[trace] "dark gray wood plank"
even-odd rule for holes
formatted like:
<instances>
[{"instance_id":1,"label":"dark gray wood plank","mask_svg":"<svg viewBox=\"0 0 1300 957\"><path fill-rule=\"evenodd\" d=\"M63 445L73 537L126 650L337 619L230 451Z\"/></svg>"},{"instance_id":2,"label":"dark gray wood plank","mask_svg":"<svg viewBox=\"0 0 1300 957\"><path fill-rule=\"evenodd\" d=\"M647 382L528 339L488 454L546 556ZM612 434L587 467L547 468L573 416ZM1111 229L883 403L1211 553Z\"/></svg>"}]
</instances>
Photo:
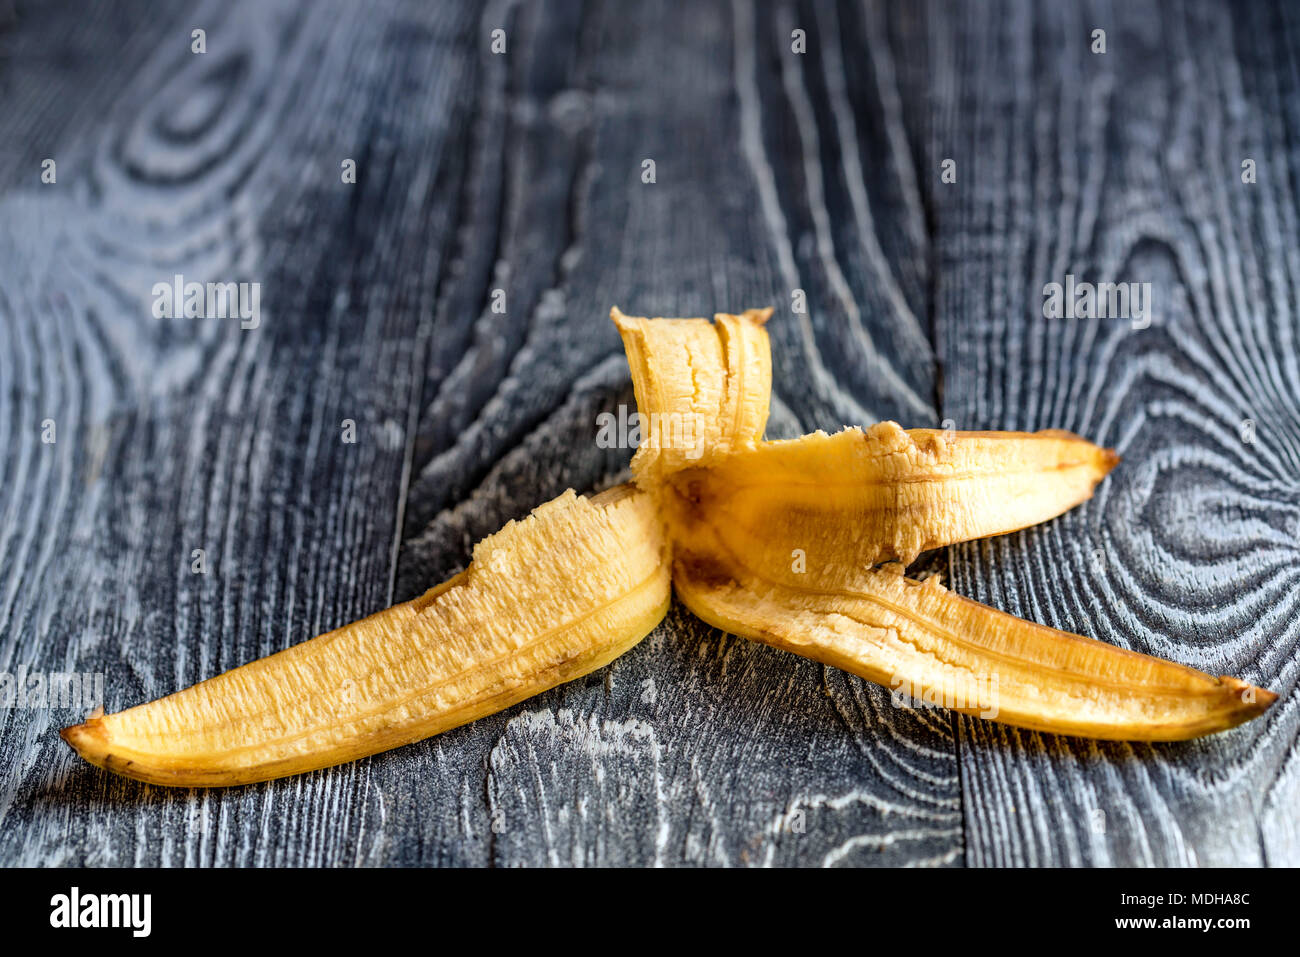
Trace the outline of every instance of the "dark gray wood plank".
<instances>
[{"instance_id":1,"label":"dark gray wood plank","mask_svg":"<svg viewBox=\"0 0 1300 957\"><path fill-rule=\"evenodd\" d=\"M217 3L196 7L125 7L126 50L80 4L23 6L5 34L5 83L13 96L0 116L0 141L18 141L33 122L48 138L7 172L0 207L0 428L7 453L0 468L0 670L104 672L110 710L156 697L386 606L389 600L404 467L422 383L423 347L464 163L463 104L476 81L475 13L459 6ZM389 810L361 764L268 786L209 792L157 790L107 775L77 760L54 732L80 716L65 709L0 711L0 862L32 864L253 864L354 862L376 854L370 823ZM249 331L223 319L158 320L151 315L151 287L176 273L198 281L241 280L261 283L261 325ZM76 103L66 124L41 125L51 94ZM58 183L40 185L39 157L57 159ZM190 30L207 29L207 53L190 52ZM191 551L207 552L208 574L191 575ZM355 186L340 181L343 158L359 163ZM56 421L56 443L41 444L41 422ZM343 442L343 419L356 422L356 443Z\"/></svg>"},{"instance_id":2,"label":"dark gray wood plank","mask_svg":"<svg viewBox=\"0 0 1300 957\"><path fill-rule=\"evenodd\" d=\"M897 100L884 46L879 72L849 55L865 22L847 24L845 45L796 58L787 39L796 21L818 42L840 30L833 8L779 10L775 21L746 4L709 4L683 18L673 6L494 5L432 17L417 5L305 13L295 6L178 9L174 20L132 20L138 59L65 61L14 37L66 37L70 50L97 50L90 23L57 6L11 28L11 68L38 72L84 103L75 117L35 101L14 128L40 130L60 164L60 183L45 192L21 184L46 147L10 156L11 262L29 270L71 247L78 282L65 301L30 303L41 277L11 271L6 289L15 398L4 419L23 451L6 483L6 654L33 667L108 671L110 708L153 697L419 591L463 564L474 541L569 485L591 490L619 479L631 451L595 447L596 413L631 401L625 362L606 315L613 302L651 313L691 314L807 295L809 312L774 324L782 370L774 433L903 414L933 417L932 355L920 319L928 277L915 180L895 108L879 121L856 103ZM892 711L884 694L837 673L714 633L678 614L615 668L439 739L332 771L230 792L173 793L122 782L77 764L52 734L70 715L13 713L0 736L9 766L0 850L7 862L168 864L959 862L961 850L954 742L941 717ZM138 309L159 272L226 272L265 283L268 321L242 338L230 328L161 326ZM41 450L31 435L47 405L58 413L61 443ZM867 173L843 159L841 141L890 157ZM214 572L198 582L186 569L191 546L207 548ZM337 162L350 154L360 165L357 187L337 184ZM880 230L876 210L905 212L907 229ZM209 31L206 60L187 50L193 26ZM342 418L358 420L358 445L338 442ZM44 256L22 258L17 239L36 235ZM407 451L415 458L408 511L402 495ZM407 528L397 567L389 565L393 530ZM494 288L508 292L504 317L486 307ZM490 53L489 34L506 28L508 53ZM656 184L639 181L643 158L658 162ZM14 87L31 99L46 87L20 80Z\"/></svg>"},{"instance_id":3,"label":"dark gray wood plank","mask_svg":"<svg viewBox=\"0 0 1300 957\"><path fill-rule=\"evenodd\" d=\"M634 403L608 307L673 316L774 304L774 437L884 418L968 428L1068 427L1119 447L1127 458L1091 504L1047 526L926 559L961 591L1024 616L1264 683L1285 695L1267 719L1226 736L1173 748L1094 745L1020 733L944 713L894 709L881 688L705 627L677 608L645 643L601 672L431 741L302 778L224 792L171 792L117 780L78 763L53 734L73 712L0 711L0 863L289 864L679 864L1296 863L1295 683L1297 494L1296 211L1296 16L1280 6L1061 7L1009 2L991 9L952 3L499 3L481 6L404 4L25 5L1 30L0 168L0 439L12 454L0 460L0 670L105 670L110 709L159 695L412 595L464 567L474 542L567 487L593 491L624 479L631 450L596 447L597 414ZM1155 283L1159 311L1152 327L1041 318L1041 285L1066 273ZM151 319L148 289L174 272L262 282L263 326ZM43 157L59 159L58 186L39 185ZM208 549L211 574L189 574L193 547ZM1108 29L1108 53L1087 52L1093 26ZM358 160L359 183L339 183L341 158ZM208 29L208 54L189 53L192 28ZM1259 183L1239 183L1244 157L1259 161ZM958 183L940 184L939 161L957 159ZM340 442L341 419L357 421L357 444ZM57 420L58 442L40 444L44 418ZM495 28L507 32L506 54L489 50Z\"/></svg>"},{"instance_id":4,"label":"dark gray wood plank","mask_svg":"<svg viewBox=\"0 0 1300 957\"><path fill-rule=\"evenodd\" d=\"M409 597L463 567L474 541L567 487L590 490L622 479L631 451L598 449L596 415L633 403L622 349L607 316L611 305L648 315L698 315L771 303L776 369L774 435L895 416L934 422L933 358L924 326L927 252L913 164L897 114L878 105L898 100L889 48L860 11L740 4L693 4L686 15L674 4L531 5L514 9L507 26L513 52L489 66L480 116L504 118L477 125L472 184L462 215L460 259L440 302L399 570L398 597ZM946 716L895 710L884 691L838 672L708 629L679 608L646 642L597 675L371 764L399 805L422 800L431 786L457 803L467 831L488 837L495 864L954 864L963 859L954 744ZM457 835L446 830L403 860L460 860ZM394 813L383 822L384 842L406 848L419 839L418 823ZM788 38L796 26L809 32L808 54L795 55ZM490 311L493 288L507 291L507 315ZM807 315L790 311L796 288L808 295ZM656 183L640 181L646 158L656 161Z\"/></svg>"},{"instance_id":5,"label":"dark gray wood plank","mask_svg":"<svg viewBox=\"0 0 1300 957\"><path fill-rule=\"evenodd\" d=\"M1297 864L1297 772L1297 542L1300 537L1300 362L1297 355L1296 163L1296 16L1283 5L1063 5L1010 2L988 9L946 4L932 22L942 48L931 156L957 158L958 183L932 185L937 258L936 343L945 371L942 411L961 428L1067 428L1117 448L1125 458L1091 502L1051 524L950 551L955 589L1025 617L1264 685L1283 697L1265 717L1233 732L1176 745L1100 744L1028 733L966 718L957 719L969 864L1215 865ZM1155 312L1149 329L1121 319L1044 319L1043 286L1069 274L1090 281L1152 282ZM1107 30L1106 53L1089 52L1093 27ZM1258 183L1243 184L1241 163L1257 162Z\"/></svg>"}]
</instances>

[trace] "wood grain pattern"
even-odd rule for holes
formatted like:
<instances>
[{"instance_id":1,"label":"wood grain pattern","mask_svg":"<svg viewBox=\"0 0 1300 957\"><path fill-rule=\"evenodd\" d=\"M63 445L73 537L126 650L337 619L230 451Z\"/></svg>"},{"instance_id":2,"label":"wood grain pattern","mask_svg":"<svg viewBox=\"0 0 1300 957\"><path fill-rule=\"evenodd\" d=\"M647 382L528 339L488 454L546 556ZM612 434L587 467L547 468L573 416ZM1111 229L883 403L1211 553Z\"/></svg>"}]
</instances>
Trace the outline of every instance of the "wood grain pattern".
<instances>
[{"instance_id":1,"label":"wood grain pattern","mask_svg":"<svg viewBox=\"0 0 1300 957\"><path fill-rule=\"evenodd\" d=\"M372 18L341 7L342 26L292 5L208 6L140 20L129 57L103 50L97 69L127 71L131 78L96 86L91 73L73 77L59 95L94 100L92 115L48 148L59 164L57 185L41 186L36 164L0 198L4 263L0 352L5 458L1 669L104 671L109 709L153 698L386 605L410 418L419 404L423 305L432 297L455 194L437 180L459 156L457 106L469 81L468 17L451 11L444 22L407 22L393 6ZM251 789L201 795L141 789L69 761L54 732L70 715L56 710L15 710L4 713L0 861L37 863L279 863L354 859L363 853L366 821L383 803L362 785L363 767L296 781L282 794ZM194 279L254 280L263 284L262 324L247 332L227 319L153 319L149 290L178 271ZM97 24L68 9L25 12L15 30L42 16L57 16L69 53L92 43ZM38 70L49 50L11 41L10 71ZM355 156L361 172L355 188L340 183L340 162ZM208 53L190 53L190 29L207 28ZM191 550L206 549L210 573L191 575ZM41 421L57 422L57 443L41 444ZM357 423L357 443L342 442L343 419ZM417 108L433 114L426 124L403 122Z\"/></svg>"},{"instance_id":2,"label":"wood grain pattern","mask_svg":"<svg viewBox=\"0 0 1300 957\"><path fill-rule=\"evenodd\" d=\"M1011 3L992 16L959 12L942 22L957 62L977 75L1004 72L1004 84L949 86L948 121L933 134L964 170L958 184L934 189L939 259L936 318L938 349L948 371L941 409L962 428L1069 428L1117 448L1125 458L1089 503L1054 523L1000 539L952 548L951 573L957 590L1039 621L1268 686L1283 697L1265 717L1232 733L1175 746L1105 745L1027 733L958 717L968 856L970 864L1229 865L1297 864L1296 709L1300 503L1300 370L1296 355L1295 152L1287 131L1294 102L1294 17L1281 11L1200 5L1162 8L1060 7ZM1151 282L1154 311L1149 329L1118 319L1044 319L1042 288L1068 273L1095 281ZM1104 23L1110 37L1106 54L1089 52L1090 30ZM1243 184L1241 162L1250 157L1258 163L1258 183Z\"/></svg>"},{"instance_id":3,"label":"wood grain pattern","mask_svg":"<svg viewBox=\"0 0 1300 957\"><path fill-rule=\"evenodd\" d=\"M171 792L113 778L78 763L53 732L74 713L0 709L0 863L215 865L668 865L1297 864L1296 669L1300 357L1296 353L1297 14L1279 6L1172 6L807 2L421 4L282 3L40 5L1 25L0 198L0 474L0 669L105 671L110 710L154 697L416 594L464 567L474 542L567 488L597 490L623 479L632 450L597 446L597 415L635 404L609 307L672 316L774 304L774 437L892 417L911 427L1070 428L1118 447L1126 459L1089 505L1041 528L923 558L921 569L950 572L955 590L1032 619L1262 683L1284 696L1264 720L1205 742L1145 748L1050 739L936 711L894 709L887 692L838 671L716 632L677 607L648 640L604 670L462 729L342 768L225 792ZM1066 274L1154 283L1155 323L1042 319L1041 286ZM151 318L148 290L173 274L262 283L263 324ZM58 185L39 183L43 157L58 158ZM210 574L190 574L191 549L208 550ZM1107 54L1087 49L1094 24L1108 29ZM1258 160L1259 183L1240 183L1242 158ZM207 54L189 52L193 28L207 29ZM357 184L339 182L342 159L357 160ZM940 183L942 159L957 159L957 183ZM58 442L40 443L45 418L57 420ZM356 420L357 443L341 441L342 419Z\"/></svg>"},{"instance_id":4,"label":"wood grain pattern","mask_svg":"<svg viewBox=\"0 0 1300 957\"><path fill-rule=\"evenodd\" d=\"M499 170L505 185L478 177L461 214L465 269L444 288L438 329L456 326L467 308L477 315L471 335L433 334L431 375L407 507L407 537L399 561L398 598L463 568L471 542L564 487L599 488L624 472L631 450L596 448L596 415L632 403L623 351L607 316L610 303L650 314L708 315L721 303L790 305L793 288L807 290L811 312L772 326L782 383L774 429L790 433L920 408L934 422L929 342L874 295L867 269L912 277L912 295L920 297L923 250L900 244L882 252L864 208L853 219L848 185L902 206L904 172L877 171L878 185L847 180L834 150L823 154L818 137L838 136L821 74L810 78L790 58L783 24L761 20L748 4L700 6L686 19L669 4L613 8L519 7L507 30L528 53L490 62L481 114L515 116L515 122L481 124L470 168ZM954 863L961 857L955 752L946 720L894 710L882 690L711 630L678 611L649 641L582 686L568 685L460 733L426 743L444 776L486 781L487 806L465 809L467 827L488 836L492 863ZM526 111L510 102L524 75L537 104ZM480 249L495 222L509 224L494 256ZM507 315L492 313L488 290L507 289ZM865 132L871 153L885 152L884 131ZM543 74L533 58L542 52L565 71ZM640 182L641 162L656 161L656 183ZM416 781L399 800L420 801L424 783ZM847 274L860 285L836 295ZM854 368L854 382L832 372Z\"/></svg>"}]
</instances>

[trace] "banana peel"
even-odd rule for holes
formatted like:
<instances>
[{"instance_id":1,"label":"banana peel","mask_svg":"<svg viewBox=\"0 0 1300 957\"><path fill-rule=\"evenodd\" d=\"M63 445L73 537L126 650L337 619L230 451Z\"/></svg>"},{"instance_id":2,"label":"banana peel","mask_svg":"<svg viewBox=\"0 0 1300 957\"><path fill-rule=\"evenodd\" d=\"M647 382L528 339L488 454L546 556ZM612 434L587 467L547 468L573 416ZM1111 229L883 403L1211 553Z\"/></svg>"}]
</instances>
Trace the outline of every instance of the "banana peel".
<instances>
[{"instance_id":1,"label":"banana peel","mask_svg":"<svg viewBox=\"0 0 1300 957\"><path fill-rule=\"evenodd\" d=\"M641 486L653 492L659 478L683 467L707 465L724 457L734 448L751 446L762 438L768 417L771 386L770 342L764 327L773 309L750 309L739 315L717 314L713 322L700 318L673 319L628 317L615 306L610 315L621 335L629 363L640 416L644 424L642 442L633 458L632 468Z\"/></svg>"},{"instance_id":2,"label":"banana peel","mask_svg":"<svg viewBox=\"0 0 1300 957\"><path fill-rule=\"evenodd\" d=\"M778 537L756 551L735 552L709 519L676 538L673 579L677 596L691 612L712 626L837 667L892 689L897 704L934 705L1028 729L1102 739L1158 741L1191 738L1228 728L1258 715L1275 699L1272 694L1230 677L1217 678L1188 667L1020 619L947 591L935 575L922 582L906 578L899 562L869 568L849 562L802 568Z\"/></svg>"},{"instance_id":3,"label":"banana peel","mask_svg":"<svg viewBox=\"0 0 1300 957\"><path fill-rule=\"evenodd\" d=\"M153 784L194 787L253 783L331 766L417 741L485 716L601 667L639 642L665 617L673 590L688 609L715 627L849 671L893 690L898 701L931 704L1038 731L1123 740L1176 740L1224 730L1261 714L1277 697L1261 688L1022 620L948 592L935 577L915 582L902 571L921 551L1017 530L1052 518L1088 499L1119 457L1074 434L905 430L893 422L776 442L762 440L771 401L770 308L695 320L630 317L615 308L611 314L627 352L645 438L631 461L635 481L588 499L569 491L479 543L467 571L409 601L158 700L66 728L60 734L87 762Z\"/></svg>"},{"instance_id":4,"label":"banana peel","mask_svg":"<svg viewBox=\"0 0 1300 957\"><path fill-rule=\"evenodd\" d=\"M245 784L323 768L407 744L475 720L601 667L639 642L665 616L670 600L668 557L650 497L626 484L589 499L568 491L476 545L469 568L422 596L155 701L63 729L62 736L87 762L153 784L194 787Z\"/></svg>"},{"instance_id":5,"label":"banana peel","mask_svg":"<svg viewBox=\"0 0 1300 957\"><path fill-rule=\"evenodd\" d=\"M923 551L1018 530L1048 520L1089 499L1097 483L1116 465L1118 456L1068 432L946 432L928 429L905 430L890 421L862 430L851 427L832 436L820 431L794 440L766 442L736 450L710 466L681 468L663 478L679 501L691 501L695 513L706 515L731 533L733 545L749 539L755 548L770 540L795 542L844 562L873 564L896 559L908 565Z\"/></svg>"},{"instance_id":6,"label":"banana peel","mask_svg":"<svg viewBox=\"0 0 1300 957\"><path fill-rule=\"evenodd\" d=\"M717 628L849 671L893 690L897 700L931 704L1033 730L1105 739L1157 741L1192 738L1229 728L1260 715L1277 697L1265 689L1019 619L951 593L934 577L921 582L906 578L902 568L924 550L1018 530L1050 519L1087 500L1120 457L1068 432L965 432L902 428L893 422L766 443L751 424L766 421L769 395L748 385L767 364L755 357L742 364L725 345L743 335L747 358L769 350L762 312L718 317L711 342L704 320L635 320L615 310L612 317L624 339L641 416L719 407L719 425L709 436L716 446L687 459L680 449L643 445L633 463L637 481L655 496L673 554L673 589L690 612Z\"/></svg>"}]
</instances>

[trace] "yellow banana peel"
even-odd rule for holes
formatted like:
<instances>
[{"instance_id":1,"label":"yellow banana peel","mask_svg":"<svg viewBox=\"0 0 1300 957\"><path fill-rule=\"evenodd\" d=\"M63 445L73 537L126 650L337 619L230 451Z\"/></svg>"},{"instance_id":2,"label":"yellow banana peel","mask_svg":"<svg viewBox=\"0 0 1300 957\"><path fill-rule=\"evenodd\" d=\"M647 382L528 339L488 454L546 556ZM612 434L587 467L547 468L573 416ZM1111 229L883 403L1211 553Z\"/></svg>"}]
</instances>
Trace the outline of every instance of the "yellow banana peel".
<instances>
[{"instance_id":1,"label":"yellow banana peel","mask_svg":"<svg viewBox=\"0 0 1300 957\"><path fill-rule=\"evenodd\" d=\"M338 764L410 743L475 720L601 667L639 642L665 616L670 600L668 557L650 498L628 484L588 499L569 491L479 543L467 570L419 597L161 699L65 729L62 735L87 761L123 775L156 784L183 786L235 785L270 779Z\"/></svg>"},{"instance_id":2,"label":"yellow banana peel","mask_svg":"<svg viewBox=\"0 0 1300 957\"><path fill-rule=\"evenodd\" d=\"M1026 528L1081 504L1119 460L1115 454L1067 432L960 432L902 428L893 422L782 441L763 441L772 385L767 309L700 319L648 319L628 316L611 311L626 348L645 438L631 463L636 481L588 499L569 491L479 543L468 569L422 596L161 699L63 729L62 736L88 762L129 777L166 786L217 786L250 783L335 765L426 738L496 711L598 668L637 644L665 616L673 590L689 610L715 627L838 667L890 688L898 697L1041 731L1123 740L1173 740L1221 731L1261 714L1277 697L1264 689L1015 618L948 592L936 578L913 582L902 571L923 550Z\"/></svg>"},{"instance_id":3,"label":"yellow banana peel","mask_svg":"<svg viewBox=\"0 0 1300 957\"><path fill-rule=\"evenodd\" d=\"M714 448L688 459L677 449L643 445L633 462L638 482L654 493L672 550L674 591L687 608L714 627L838 667L892 689L900 700L939 705L1000 722L1042 731L1105 739L1168 740L1191 738L1232 727L1261 714L1277 697L1264 689L1019 619L953 594L933 578L921 583L904 577L902 568L924 550L1021 529L1054 517L1092 497L1094 487L1119 461L1117 454L1067 432L960 432L902 428L892 422L765 443L752 425L767 420L768 390L748 387L771 362L737 362L722 344L743 335L746 357L769 351L761 313L717 317L712 342L702 320L635 320L615 311L613 318L624 338L641 415L720 408Z\"/></svg>"},{"instance_id":4,"label":"yellow banana peel","mask_svg":"<svg viewBox=\"0 0 1300 957\"><path fill-rule=\"evenodd\" d=\"M771 380L770 343L763 327L773 309L749 310L739 315L718 314L713 322L700 318L676 319L650 319L626 316L615 306L610 315L620 332L627 355L642 423L643 441L633 459L633 470L643 486L653 489L656 479L681 467L706 465L726 455L732 448L752 445L762 438L768 417Z\"/></svg>"}]
</instances>

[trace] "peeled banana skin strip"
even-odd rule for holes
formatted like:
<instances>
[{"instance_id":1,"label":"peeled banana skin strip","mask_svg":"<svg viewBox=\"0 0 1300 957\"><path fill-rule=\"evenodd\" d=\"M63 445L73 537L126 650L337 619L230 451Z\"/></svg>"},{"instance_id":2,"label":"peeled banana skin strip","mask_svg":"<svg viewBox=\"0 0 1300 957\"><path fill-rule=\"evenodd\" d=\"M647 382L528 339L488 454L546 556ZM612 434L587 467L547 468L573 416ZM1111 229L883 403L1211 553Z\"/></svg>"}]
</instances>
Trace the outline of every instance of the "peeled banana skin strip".
<instances>
[{"instance_id":1,"label":"peeled banana skin strip","mask_svg":"<svg viewBox=\"0 0 1300 957\"><path fill-rule=\"evenodd\" d=\"M670 600L669 558L650 497L628 484L588 499L569 491L478 544L468 569L422 596L161 699L65 729L61 735L89 762L134 779L167 786L213 786L252 783L334 765L416 741L469 722L601 667L639 642L665 616Z\"/></svg>"},{"instance_id":2,"label":"peeled banana skin strip","mask_svg":"<svg viewBox=\"0 0 1300 957\"><path fill-rule=\"evenodd\" d=\"M871 567L824 552L793 558L793 541L772 534L762 548L747 539L739 552L728 545L719 529L729 523L707 520L691 525L675 542L674 583L678 598L697 616L720 629L828 664L892 689L899 704L928 703L1028 729L1094 738L1149 741L1186 739L1229 728L1261 714L1277 696L1231 677L1217 678L1188 667L1026 621L949 592L934 576L921 583L904 577L900 563Z\"/></svg>"},{"instance_id":3,"label":"peeled banana skin strip","mask_svg":"<svg viewBox=\"0 0 1300 957\"><path fill-rule=\"evenodd\" d=\"M737 546L746 538L757 549L769 538L799 543L807 552L835 555L836 560L871 564L896 559L909 564L922 551L1021 529L1051 519L1091 497L1095 486L1119 460L1116 454L1066 432L949 432L927 429L904 430L894 422L882 422L863 431L853 427L831 436L820 432L793 440L766 442L733 452L709 467L680 469L663 480L676 491L676 502L690 501L694 514L706 514L734 534Z\"/></svg>"},{"instance_id":4,"label":"peeled banana skin strip","mask_svg":"<svg viewBox=\"0 0 1300 957\"><path fill-rule=\"evenodd\" d=\"M905 578L901 569L924 550L1021 529L1055 517L1090 498L1096 485L1120 461L1116 453L1057 429L1035 433L905 430L893 422L766 443L753 424L766 420L769 396L735 385L748 368L771 368L759 358L742 370L720 344L739 326L750 356L770 349L762 322L719 316L709 337L705 320L647 320L616 313L613 318L624 338L642 416L707 407L720 395L746 406L740 413L720 401L722 426L709 436L718 447L688 459L676 449L644 445L633 462L638 482L655 495L673 552L674 592L694 614L718 628L838 667L894 690L900 699L933 703L1018 727L1087 737L1130 740L1171 740L1195 737L1232 727L1260 714L1277 698L1270 691L1020 619L953 594L933 578L923 583Z\"/></svg>"},{"instance_id":5,"label":"peeled banana skin strip","mask_svg":"<svg viewBox=\"0 0 1300 957\"><path fill-rule=\"evenodd\" d=\"M768 419L771 385L770 343L764 325L773 310L748 310L740 315L717 314L713 322L700 318L673 319L628 317L615 306L610 315L620 333L627 354L639 411L644 421L642 444L633 458L633 472L651 486L654 478L680 468L710 464L736 447L752 445L762 437Z\"/></svg>"}]
</instances>

